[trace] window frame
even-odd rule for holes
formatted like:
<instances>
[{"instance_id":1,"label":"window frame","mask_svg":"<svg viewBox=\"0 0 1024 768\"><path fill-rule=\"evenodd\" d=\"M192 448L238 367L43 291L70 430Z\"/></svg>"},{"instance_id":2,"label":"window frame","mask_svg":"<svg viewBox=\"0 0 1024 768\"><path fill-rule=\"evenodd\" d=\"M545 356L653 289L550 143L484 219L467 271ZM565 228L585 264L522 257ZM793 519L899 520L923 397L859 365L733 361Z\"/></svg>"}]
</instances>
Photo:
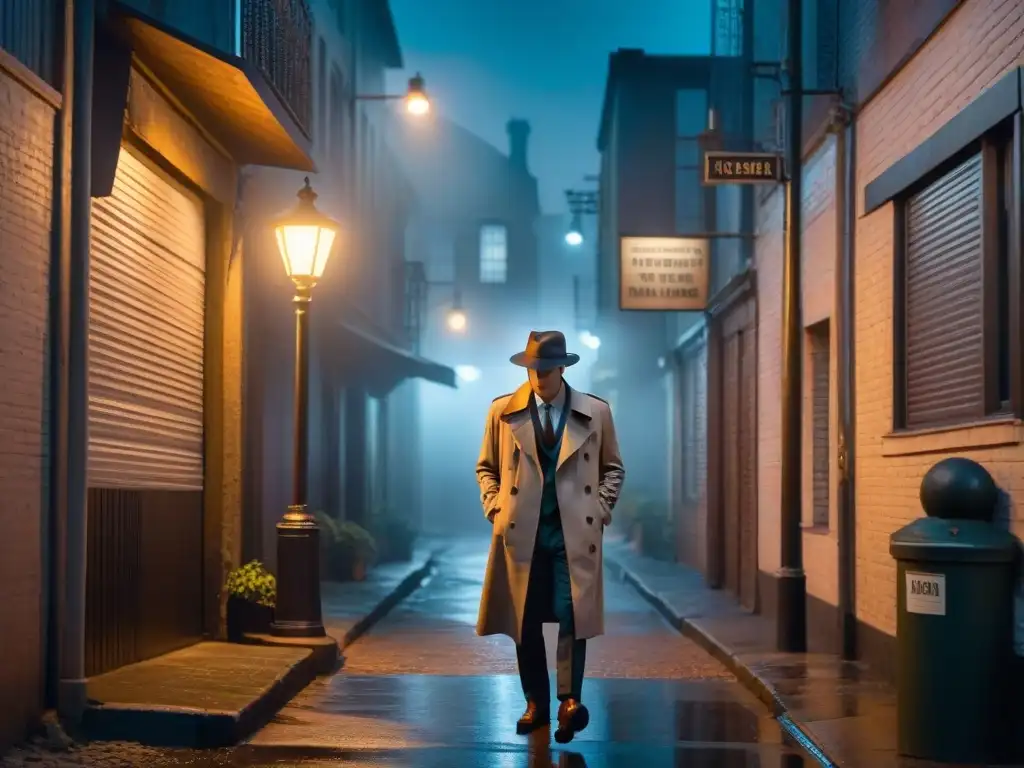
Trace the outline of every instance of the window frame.
<instances>
[{"instance_id":1,"label":"window frame","mask_svg":"<svg viewBox=\"0 0 1024 768\"><path fill-rule=\"evenodd\" d=\"M505 223L497 221L487 221L480 224L477 230L477 279L480 284L493 286L506 285L509 281L509 228ZM492 230L501 232L503 237L502 244L501 259L487 257L491 249L497 244L485 242L485 235ZM485 279L485 266L489 267L501 263L501 279Z\"/></svg>"},{"instance_id":2,"label":"window frame","mask_svg":"<svg viewBox=\"0 0 1024 768\"><path fill-rule=\"evenodd\" d=\"M1022 189L1022 119L1020 111L1002 121L893 198L893 316L892 433L910 433L962 427L974 423L1024 416L1024 381L1022 377L1022 282L1021 255ZM981 155L982 172L981 319L983 352L982 357L983 392L979 393L984 413L976 418L914 424L908 423L907 343L908 339L907 284L907 205L910 198L928 187L958 165L977 154ZM1000 340L1007 345L1008 398L1001 398ZM1005 327L1000 327L1000 302L1005 297ZM1005 287L1000 271L1005 256ZM1006 214L1005 231L1000 226L1004 209Z\"/></svg>"}]
</instances>

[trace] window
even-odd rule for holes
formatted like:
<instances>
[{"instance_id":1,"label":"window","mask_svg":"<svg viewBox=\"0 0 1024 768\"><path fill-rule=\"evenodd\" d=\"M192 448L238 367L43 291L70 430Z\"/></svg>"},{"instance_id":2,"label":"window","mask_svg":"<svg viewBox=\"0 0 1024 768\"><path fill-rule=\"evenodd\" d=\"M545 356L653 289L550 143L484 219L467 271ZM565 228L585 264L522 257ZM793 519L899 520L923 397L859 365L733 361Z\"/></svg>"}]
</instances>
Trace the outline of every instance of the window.
<instances>
[{"instance_id":1,"label":"window","mask_svg":"<svg viewBox=\"0 0 1024 768\"><path fill-rule=\"evenodd\" d=\"M501 225L484 225L480 231L480 283L498 284L505 283L507 279L507 228Z\"/></svg>"},{"instance_id":2,"label":"window","mask_svg":"<svg viewBox=\"0 0 1024 768\"><path fill-rule=\"evenodd\" d=\"M330 117L324 144L332 163L332 167L336 170L340 169L345 152L344 141L345 132L344 125L346 114L343 77L339 68L336 64L331 66L330 83Z\"/></svg>"},{"instance_id":3,"label":"window","mask_svg":"<svg viewBox=\"0 0 1024 768\"><path fill-rule=\"evenodd\" d=\"M826 319L807 328L806 346L809 356L810 379L808 383L810 392L809 418L811 433L812 473L812 524L817 527L828 527L830 520L830 353L830 323Z\"/></svg>"},{"instance_id":4,"label":"window","mask_svg":"<svg viewBox=\"0 0 1024 768\"><path fill-rule=\"evenodd\" d=\"M324 38L320 37L318 41L317 84L317 109L318 121L315 138L320 144L325 155L327 151L328 114L327 61L326 44Z\"/></svg>"},{"instance_id":5,"label":"window","mask_svg":"<svg viewBox=\"0 0 1024 768\"><path fill-rule=\"evenodd\" d=\"M925 186L897 202L895 242L900 256L896 261L894 427L915 428L965 423L1021 408L1012 394L1021 385L1011 377L1013 344L1011 338L1015 293L1011 288L1011 276L1019 273L1012 268L1010 226L1014 201L1011 131L1001 130L984 139L971 155L958 158Z\"/></svg>"}]
</instances>

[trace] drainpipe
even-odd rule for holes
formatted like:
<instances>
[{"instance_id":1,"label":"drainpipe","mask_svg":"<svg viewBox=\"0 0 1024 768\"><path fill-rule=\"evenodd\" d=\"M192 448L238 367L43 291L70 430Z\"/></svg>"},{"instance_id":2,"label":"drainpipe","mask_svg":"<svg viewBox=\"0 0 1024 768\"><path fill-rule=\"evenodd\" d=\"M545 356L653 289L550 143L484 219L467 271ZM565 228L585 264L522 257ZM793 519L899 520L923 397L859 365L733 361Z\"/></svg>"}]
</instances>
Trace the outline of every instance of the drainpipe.
<instances>
[{"instance_id":1,"label":"drainpipe","mask_svg":"<svg viewBox=\"0 0 1024 768\"><path fill-rule=\"evenodd\" d=\"M788 180L785 187L786 199L785 246L783 272L783 325L782 346L783 358L781 420L781 475L780 524L781 544L778 595L777 638L778 650L784 652L804 652L806 648L806 580L802 560L802 351L803 334L801 280L802 190L802 101L803 97L802 64L802 0L788 0L788 121L787 132L788 156Z\"/></svg>"},{"instance_id":2,"label":"drainpipe","mask_svg":"<svg viewBox=\"0 0 1024 768\"><path fill-rule=\"evenodd\" d=\"M47 665L45 698L48 709L58 707L65 580L65 527L67 503L67 391L68 359L70 248L70 177L72 165L72 106L74 102L73 56L75 51L73 29L74 1L64 0L63 17L56 20L63 47L58 59L62 102L55 131L54 154L52 248L54 256L50 279L50 314L51 318L50 381L51 424L49 437L50 477L47 541Z\"/></svg>"},{"instance_id":3,"label":"drainpipe","mask_svg":"<svg viewBox=\"0 0 1024 768\"><path fill-rule=\"evenodd\" d=\"M838 346L837 362L838 400L838 463L839 475L837 509L839 532L839 610L841 653L843 660L856 660L856 625L855 578L856 546L854 462L854 339L853 315L854 301L854 230L856 218L855 201L855 123L849 110L841 105L836 108L834 123L836 139L836 234L835 303L837 320L836 335Z\"/></svg>"},{"instance_id":4,"label":"drainpipe","mask_svg":"<svg viewBox=\"0 0 1024 768\"><path fill-rule=\"evenodd\" d=\"M75 0L73 15L74 54L73 63L72 143L69 296L67 443L67 507L63 628L58 707L61 717L73 728L80 724L87 702L85 672L85 616L86 612L88 395L87 386L88 299L91 209L91 165L94 53L96 17L95 0Z\"/></svg>"}]
</instances>

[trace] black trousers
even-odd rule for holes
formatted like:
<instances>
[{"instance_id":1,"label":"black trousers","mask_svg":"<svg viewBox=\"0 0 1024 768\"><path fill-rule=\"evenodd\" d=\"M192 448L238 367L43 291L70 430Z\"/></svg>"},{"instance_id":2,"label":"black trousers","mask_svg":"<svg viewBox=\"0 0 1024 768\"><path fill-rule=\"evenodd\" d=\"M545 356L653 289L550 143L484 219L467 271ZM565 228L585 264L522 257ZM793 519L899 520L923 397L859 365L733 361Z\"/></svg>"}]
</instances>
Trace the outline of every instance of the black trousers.
<instances>
[{"instance_id":1,"label":"black trousers","mask_svg":"<svg viewBox=\"0 0 1024 768\"><path fill-rule=\"evenodd\" d=\"M517 660L524 696L540 707L550 704L550 685L544 639L542 630L544 622L554 618L559 626L556 660L558 701L570 698L580 700L585 668L586 641L575 639L575 631L570 576L564 542L559 525L558 532L538 531L532 562L522 629L521 644L517 645Z\"/></svg>"}]
</instances>

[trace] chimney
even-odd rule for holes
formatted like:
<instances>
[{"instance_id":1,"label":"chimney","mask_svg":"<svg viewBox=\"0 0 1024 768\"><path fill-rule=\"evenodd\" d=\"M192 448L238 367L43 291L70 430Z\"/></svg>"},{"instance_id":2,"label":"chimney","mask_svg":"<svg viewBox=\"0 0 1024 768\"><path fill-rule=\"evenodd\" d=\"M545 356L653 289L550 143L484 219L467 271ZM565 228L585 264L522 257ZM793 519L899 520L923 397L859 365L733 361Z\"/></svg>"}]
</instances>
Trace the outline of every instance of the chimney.
<instances>
[{"instance_id":1,"label":"chimney","mask_svg":"<svg viewBox=\"0 0 1024 768\"><path fill-rule=\"evenodd\" d=\"M509 139L509 158L512 166L524 171L528 170L527 156L528 142L531 128L528 121L520 119L510 119L506 126Z\"/></svg>"}]
</instances>

